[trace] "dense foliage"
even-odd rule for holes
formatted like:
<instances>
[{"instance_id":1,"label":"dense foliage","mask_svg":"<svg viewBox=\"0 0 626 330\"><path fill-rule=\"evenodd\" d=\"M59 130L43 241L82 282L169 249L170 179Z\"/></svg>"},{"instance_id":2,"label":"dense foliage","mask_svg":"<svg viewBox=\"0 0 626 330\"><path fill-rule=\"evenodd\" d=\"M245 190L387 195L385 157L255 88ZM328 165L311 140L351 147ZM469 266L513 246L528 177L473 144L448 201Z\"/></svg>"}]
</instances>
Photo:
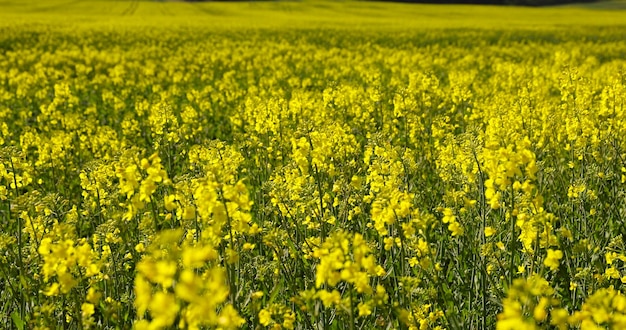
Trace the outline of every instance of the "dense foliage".
<instances>
[{"instance_id":1,"label":"dense foliage","mask_svg":"<svg viewBox=\"0 0 626 330\"><path fill-rule=\"evenodd\" d=\"M511 5L534 6L547 6L564 4L598 2L605 1L607 0L375 0L378 1L399 2L408 3L420 3L443 4L479 4L502 5ZM245 1L243 0L184 0L190 2L212 2L216 1L231 2ZM253 0L256 1L270 1L268 0ZM360 0L364 2L368 0Z\"/></svg>"},{"instance_id":2,"label":"dense foliage","mask_svg":"<svg viewBox=\"0 0 626 330\"><path fill-rule=\"evenodd\" d=\"M386 1L410 3L421 3L444 4L478 4L501 5L510 5L533 6L547 6L577 3L583 3L600 2L604 0L381 0Z\"/></svg>"},{"instance_id":3,"label":"dense foliage","mask_svg":"<svg viewBox=\"0 0 626 330\"><path fill-rule=\"evenodd\" d=\"M424 329L623 328L626 324L626 247L624 239L626 208L626 47L624 27L445 30L321 28L200 28L148 20L131 24L15 24L2 27L0 35L0 295L0 328L127 328L148 329L181 328L361 329L384 328Z\"/></svg>"}]
</instances>

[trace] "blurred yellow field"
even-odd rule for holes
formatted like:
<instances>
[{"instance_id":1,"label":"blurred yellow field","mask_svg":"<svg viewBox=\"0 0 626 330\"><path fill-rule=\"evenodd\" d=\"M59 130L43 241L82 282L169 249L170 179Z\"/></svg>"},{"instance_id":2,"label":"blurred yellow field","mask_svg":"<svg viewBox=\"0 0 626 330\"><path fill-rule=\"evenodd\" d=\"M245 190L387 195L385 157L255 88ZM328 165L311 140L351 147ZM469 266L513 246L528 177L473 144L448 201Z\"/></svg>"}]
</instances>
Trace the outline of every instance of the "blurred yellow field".
<instances>
[{"instance_id":1,"label":"blurred yellow field","mask_svg":"<svg viewBox=\"0 0 626 330\"><path fill-rule=\"evenodd\" d=\"M48 23L58 27L67 26L116 27L142 25L169 28L173 26L202 26L220 30L234 28L304 28L393 29L449 29L464 28L537 29L570 27L581 28L592 26L624 26L624 11L605 9L611 7L604 2L589 7L598 9L591 10L581 6L567 6L542 8L454 5L405 4L361 1L298 1L291 2L271 1L249 2L207 2L103 0L97 1L80 1L58 0L41 1L31 0L1 0L0 25L13 25L17 22ZM608 3L621 4L619 0Z\"/></svg>"},{"instance_id":2,"label":"blurred yellow field","mask_svg":"<svg viewBox=\"0 0 626 330\"><path fill-rule=\"evenodd\" d=\"M205 3L134 1L0 1L0 328L33 329L380 329L621 329L626 327L626 247L624 242L626 203L626 12L593 5L538 8L415 5L348 1Z\"/></svg>"}]
</instances>

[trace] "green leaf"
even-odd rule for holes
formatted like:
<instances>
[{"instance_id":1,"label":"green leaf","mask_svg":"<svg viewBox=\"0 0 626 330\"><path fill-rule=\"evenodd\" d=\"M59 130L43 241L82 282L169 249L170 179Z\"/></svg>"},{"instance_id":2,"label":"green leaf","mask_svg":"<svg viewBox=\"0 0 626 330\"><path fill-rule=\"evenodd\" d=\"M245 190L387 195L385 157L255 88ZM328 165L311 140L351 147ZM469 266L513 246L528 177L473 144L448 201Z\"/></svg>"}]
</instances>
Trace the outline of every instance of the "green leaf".
<instances>
[{"instance_id":1,"label":"green leaf","mask_svg":"<svg viewBox=\"0 0 626 330\"><path fill-rule=\"evenodd\" d=\"M24 330L24 328L25 324L20 315L17 311L13 311L11 314L11 317L15 325L18 330Z\"/></svg>"},{"instance_id":2,"label":"green leaf","mask_svg":"<svg viewBox=\"0 0 626 330\"><path fill-rule=\"evenodd\" d=\"M269 298L268 305L272 304L275 300L278 295L282 289L283 285L282 281L281 281L273 288Z\"/></svg>"}]
</instances>

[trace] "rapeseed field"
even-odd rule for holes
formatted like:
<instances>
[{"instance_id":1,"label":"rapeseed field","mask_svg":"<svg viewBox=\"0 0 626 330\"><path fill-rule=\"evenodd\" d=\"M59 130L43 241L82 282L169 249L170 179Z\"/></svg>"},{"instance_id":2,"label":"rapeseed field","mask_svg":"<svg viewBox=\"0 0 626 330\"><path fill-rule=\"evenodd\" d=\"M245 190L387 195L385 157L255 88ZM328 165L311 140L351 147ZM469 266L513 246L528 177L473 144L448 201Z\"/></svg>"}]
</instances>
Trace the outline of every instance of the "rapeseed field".
<instances>
[{"instance_id":1,"label":"rapeseed field","mask_svg":"<svg viewBox=\"0 0 626 330\"><path fill-rule=\"evenodd\" d=\"M533 8L413 5L370 2L313 2L203 3L116 1L0 1L0 329L625 329L626 321L626 12L575 7Z\"/></svg>"}]
</instances>

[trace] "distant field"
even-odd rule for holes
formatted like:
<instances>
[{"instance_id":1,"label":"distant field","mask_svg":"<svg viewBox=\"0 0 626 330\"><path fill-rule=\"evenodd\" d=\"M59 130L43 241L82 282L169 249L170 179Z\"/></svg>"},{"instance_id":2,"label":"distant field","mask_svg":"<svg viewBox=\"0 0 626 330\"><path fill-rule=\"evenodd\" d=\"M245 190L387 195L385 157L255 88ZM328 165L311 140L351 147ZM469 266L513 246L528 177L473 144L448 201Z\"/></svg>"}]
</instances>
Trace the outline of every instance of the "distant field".
<instances>
[{"instance_id":1,"label":"distant field","mask_svg":"<svg viewBox=\"0 0 626 330\"><path fill-rule=\"evenodd\" d=\"M205 2L199 3L156 1L65 1L58 0L46 1L14 1L1 0L0 4L2 20L0 24L12 24L17 21L30 22L44 21L63 25L76 24L96 25L100 23L110 23L135 25L148 24L208 25L218 28L247 27L329 27L362 28L370 27L383 28L416 28L420 29L439 28L467 28L532 29L562 26L625 26L623 13L610 10L599 10L589 11L584 8L605 9L618 8L624 4L623 0L565 7L531 8L489 6L408 4L355 1L316 1L282 2L277 1L218 3Z\"/></svg>"},{"instance_id":2,"label":"distant field","mask_svg":"<svg viewBox=\"0 0 626 330\"><path fill-rule=\"evenodd\" d=\"M204 3L133 1L0 1L0 329L314 329L318 330L395 329L626 329L626 11L608 9L609 3L543 8L420 5L335 1Z\"/></svg>"},{"instance_id":3,"label":"distant field","mask_svg":"<svg viewBox=\"0 0 626 330\"><path fill-rule=\"evenodd\" d=\"M605 10L626 10L626 0L609 0L607 1L602 1L587 3L581 3L561 6L564 7L579 7L592 9Z\"/></svg>"}]
</instances>

